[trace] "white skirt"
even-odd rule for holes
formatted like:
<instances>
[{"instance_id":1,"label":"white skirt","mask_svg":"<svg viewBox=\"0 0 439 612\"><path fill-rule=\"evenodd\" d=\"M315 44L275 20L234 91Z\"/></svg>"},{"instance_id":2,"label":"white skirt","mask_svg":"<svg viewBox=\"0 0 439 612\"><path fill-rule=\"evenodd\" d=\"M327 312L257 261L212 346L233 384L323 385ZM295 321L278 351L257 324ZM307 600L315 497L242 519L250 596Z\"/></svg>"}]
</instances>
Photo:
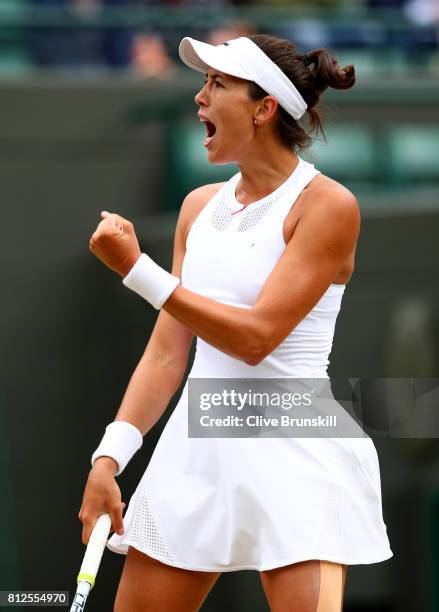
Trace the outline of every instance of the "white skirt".
<instances>
[{"instance_id":1,"label":"white skirt","mask_svg":"<svg viewBox=\"0 0 439 612\"><path fill-rule=\"evenodd\" d=\"M124 518L124 535L113 534L106 545L110 550L126 555L129 545L168 565L191 570L206 571L266 570L306 560L319 559L350 565L376 563L392 557L382 512L380 470L375 446L370 438L188 438L187 382L182 395L159 440L147 469L131 499Z\"/></svg>"}]
</instances>

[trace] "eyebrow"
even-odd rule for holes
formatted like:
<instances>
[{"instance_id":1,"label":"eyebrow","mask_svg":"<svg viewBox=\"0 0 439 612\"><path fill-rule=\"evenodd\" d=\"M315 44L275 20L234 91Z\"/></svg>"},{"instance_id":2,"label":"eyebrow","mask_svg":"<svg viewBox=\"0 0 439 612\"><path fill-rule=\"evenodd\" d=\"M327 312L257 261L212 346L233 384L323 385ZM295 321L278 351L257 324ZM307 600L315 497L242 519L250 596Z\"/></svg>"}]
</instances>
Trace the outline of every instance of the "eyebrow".
<instances>
[{"instance_id":1,"label":"eyebrow","mask_svg":"<svg viewBox=\"0 0 439 612\"><path fill-rule=\"evenodd\" d=\"M220 78L224 80L225 80L226 76L219 73L211 73L211 76L213 79ZM205 73L205 77L208 78L208 73Z\"/></svg>"}]
</instances>

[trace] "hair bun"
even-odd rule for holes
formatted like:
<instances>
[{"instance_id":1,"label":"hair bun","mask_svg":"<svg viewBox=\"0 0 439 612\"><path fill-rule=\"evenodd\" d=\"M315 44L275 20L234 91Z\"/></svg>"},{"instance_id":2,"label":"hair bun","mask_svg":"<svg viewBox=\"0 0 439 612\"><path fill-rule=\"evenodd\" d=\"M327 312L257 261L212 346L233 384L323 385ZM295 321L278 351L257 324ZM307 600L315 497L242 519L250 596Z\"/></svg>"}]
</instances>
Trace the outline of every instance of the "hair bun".
<instances>
[{"instance_id":1,"label":"hair bun","mask_svg":"<svg viewBox=\"0 0 439 612\"><path fill-rule=\"evenodd\" d=\"M349 65L342 68L337 60L328 49L317 49L307 53L306 57L310 64L315 64L313 71L315 82L316 90L320 93L329 87L336 89L350 89L355 83L355 71L353 66Z\"/></svg>"}]
</instances>

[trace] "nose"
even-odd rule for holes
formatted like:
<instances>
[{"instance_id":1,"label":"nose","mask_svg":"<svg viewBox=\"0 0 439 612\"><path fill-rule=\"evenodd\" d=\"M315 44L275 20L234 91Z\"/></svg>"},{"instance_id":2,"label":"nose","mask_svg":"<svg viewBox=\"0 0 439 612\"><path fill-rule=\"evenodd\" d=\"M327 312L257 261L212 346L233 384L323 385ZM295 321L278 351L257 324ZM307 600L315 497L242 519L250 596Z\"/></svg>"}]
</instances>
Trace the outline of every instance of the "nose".
<instances>
[{"instance_id":1,"label":"nose","mask_svg":"<svg viewBox=\"0 0 439 612\"><path fill-rule=\"evenodd\" d=\"M200 106L203 104L205 105L207 103L206 98L206 92L207 82L202 88L195 96L195 103Z\"/></svg>"}]
</instances>

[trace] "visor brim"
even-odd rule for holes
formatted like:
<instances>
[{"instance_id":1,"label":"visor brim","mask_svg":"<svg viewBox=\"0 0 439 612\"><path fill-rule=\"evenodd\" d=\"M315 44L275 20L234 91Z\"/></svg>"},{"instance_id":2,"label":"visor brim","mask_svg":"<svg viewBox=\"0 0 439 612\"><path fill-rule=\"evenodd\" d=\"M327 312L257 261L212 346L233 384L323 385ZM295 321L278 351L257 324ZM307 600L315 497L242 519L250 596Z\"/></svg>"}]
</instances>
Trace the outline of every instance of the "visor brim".
<instances>
[{"instance_id":1,"label":"visor brim","mask_svg":"<svg viewBox=\"0 0 439 612\"><path fill-rule=\"evenodd\" d=\"M251 80L249 75L231 56L225 45L214 46L185 36L180 43L179 48L179 55L182 61L189 67L200 72L207 73L208 69L210 68L226 74L247 80Z\"/></svg>"}]
</instances>

